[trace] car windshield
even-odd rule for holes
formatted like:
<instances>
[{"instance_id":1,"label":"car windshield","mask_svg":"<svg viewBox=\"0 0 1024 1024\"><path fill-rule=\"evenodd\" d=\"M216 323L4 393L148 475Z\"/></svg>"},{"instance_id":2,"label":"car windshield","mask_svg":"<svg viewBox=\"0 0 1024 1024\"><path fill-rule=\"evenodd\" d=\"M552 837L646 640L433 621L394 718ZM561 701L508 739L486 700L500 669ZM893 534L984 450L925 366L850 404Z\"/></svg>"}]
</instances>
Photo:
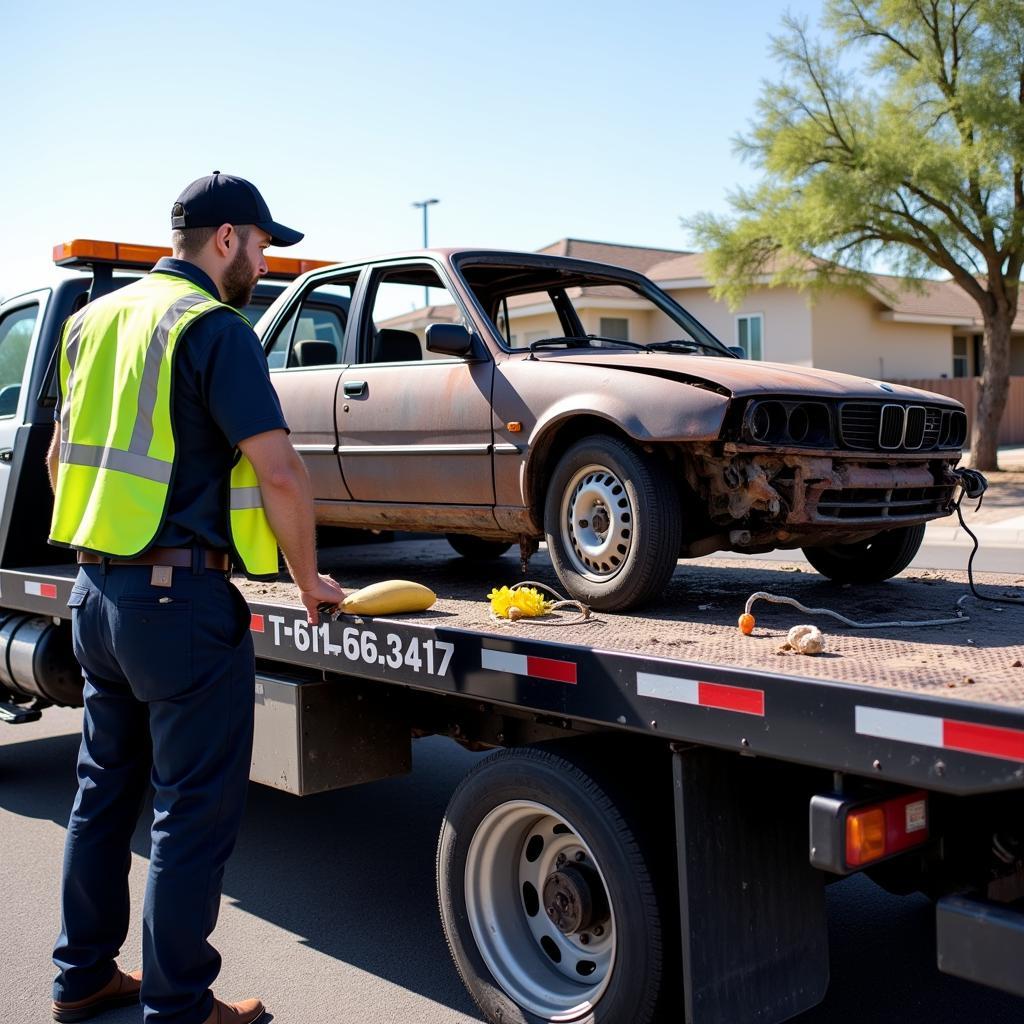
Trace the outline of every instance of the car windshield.
<instances>
[{"instance_id":1,"label":"car windshield","mask_svg":"<svg viewBox=\"0 0 1024 1024\"><path fill-rule=\"evenodd\" d=\"M733 357L733 353L670 297L648 282L645 286L614 276L555 267L504 264L500 266L470 263L459 266L463 276L486 312L498 337L512 350L569 349L646 350Z\"/></svg>"}]
</instances>

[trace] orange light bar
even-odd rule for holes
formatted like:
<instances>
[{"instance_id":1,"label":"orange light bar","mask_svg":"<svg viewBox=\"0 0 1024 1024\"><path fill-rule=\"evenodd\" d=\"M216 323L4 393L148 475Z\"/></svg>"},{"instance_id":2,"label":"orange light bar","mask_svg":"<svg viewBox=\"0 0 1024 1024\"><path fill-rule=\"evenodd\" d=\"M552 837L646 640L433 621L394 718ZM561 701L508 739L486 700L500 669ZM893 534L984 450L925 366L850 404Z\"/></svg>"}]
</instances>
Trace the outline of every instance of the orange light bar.
<instances>
[{"instance_id":1,"label":"orange light bar","mask_svg":"<svg viewBox=\"0 0 1024 1024\"><path fill-rule=\"evenodd\" d=\"M108 260L117 260L118 243L90 240L74 240L54 246L53 251L53 260L59 266L65 265L73 260L81 258L88 258Z\"/></svg>"},{"instance_id":2,"label":"orange light bar","mask_svg":"<svg viewBox=\"0 0 1024 1024\"><path fill-rule=\"evenodd\" d=\"M308 271L331 265L332 261L313 260L287 257L265 256L268 267L268 275L273 276L283 276L296 277Z\"/></svg>"},{"instance_id":3,"label":"orange light bar","mask_svg":"<svg viewBox=\"0 0 1024 1024\"><path fill-rule=\"evenodd\" d=\"M77 239L56 245L53 249L53 260L56 265L67 267L84 267L91 263L99 262L115 264L127 268L150 268L160 259L171 255L170 248L85 239ZM274 256L267 256L268 276L293 278L310 270L331 265L332 261L326 261Z\"/></svg>"}]
</instances>

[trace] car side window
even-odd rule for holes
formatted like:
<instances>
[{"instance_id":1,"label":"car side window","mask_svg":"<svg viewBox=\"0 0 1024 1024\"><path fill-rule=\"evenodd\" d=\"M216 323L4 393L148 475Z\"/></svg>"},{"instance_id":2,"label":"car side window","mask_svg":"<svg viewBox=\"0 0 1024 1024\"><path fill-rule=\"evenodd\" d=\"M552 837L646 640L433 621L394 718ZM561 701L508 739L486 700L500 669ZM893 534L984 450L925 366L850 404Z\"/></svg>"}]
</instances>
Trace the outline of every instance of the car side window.
<instances>
[{"instance_id":1,"label":"car side window","mask_svg":"<svg viewBox=\"0 0 1024 1024\"><path fill-rule=\"evenodd\" d=\"M350 304L356 281L356 275L349 276L318 283L295 303L290 314L277 329L267 353L268 363L271 369L336 365L343 362L344 343Z\"/></svg>"},{"instance_id":2,"label":"car side window","mask_svg":"<svg viewBox=\"0 0 1024 1024\"><path fill-rule=\"evenodd\" d=\"M0 417L13 416L16 412L28 355L29 348L39 313L39 304L33 303L10 311L0 319Z\"/></svg>"},{"instance_id":3,"label":"car side window","mask_svg":"<svg viewBox=\"0 0 1024 1024\"><path fill-rule=\"evenodd\" d=\"M464 323L465 319L460 308L435 270L427 265L412 265L385 269L378 274L372 286L372 294L369 299L372 311L362 347L361 362L375 362L419 361L452 358L444 353L427 352L425 341L427 327L436 323Z\"/></svg>"}]
</instances>

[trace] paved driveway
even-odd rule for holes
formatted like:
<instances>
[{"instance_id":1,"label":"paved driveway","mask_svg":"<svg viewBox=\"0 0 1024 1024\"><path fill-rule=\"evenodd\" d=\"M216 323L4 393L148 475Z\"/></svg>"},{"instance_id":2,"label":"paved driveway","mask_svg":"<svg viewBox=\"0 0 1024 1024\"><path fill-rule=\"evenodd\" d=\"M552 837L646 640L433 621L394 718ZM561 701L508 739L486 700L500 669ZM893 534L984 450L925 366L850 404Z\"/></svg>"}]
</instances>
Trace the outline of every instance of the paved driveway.
<instances>
[{"instance_id":1,"label":"paved driveway","mask_svg":"<svg viewBox=\"0 0 1024 1024\"><path fill-rule=\"evenodd\" d=\"M476 758L444 739L418 741L414 775L301 800L253 785L239 846L228 867L220 923L213 939L226 960L216 991L227 998L262 995L278 1024L467 1024L482 1021L460 985L435 914L433 852L439 820L452 788ZM0 993L0 1021L8 1024L46 1024L52 970L48 955L59 924L56 889L67 814L72 798L80 712L57 709L27 727L0 727ZM934 968L932 910L924 899L891 897L861 878L835 884L828 893L833 980L826 1003L794 1020L794 1024L1017 1024L1024 1020L1024 1002L941 975ZM141 907L149 835L141 827L135 838L131 882L134 908ZM121 961L127 967L137 966L140 935L137 913ZM98 1018L99 1024L141 1024L141 1010L131 1007Z\"/></svg>"}]
</instances>

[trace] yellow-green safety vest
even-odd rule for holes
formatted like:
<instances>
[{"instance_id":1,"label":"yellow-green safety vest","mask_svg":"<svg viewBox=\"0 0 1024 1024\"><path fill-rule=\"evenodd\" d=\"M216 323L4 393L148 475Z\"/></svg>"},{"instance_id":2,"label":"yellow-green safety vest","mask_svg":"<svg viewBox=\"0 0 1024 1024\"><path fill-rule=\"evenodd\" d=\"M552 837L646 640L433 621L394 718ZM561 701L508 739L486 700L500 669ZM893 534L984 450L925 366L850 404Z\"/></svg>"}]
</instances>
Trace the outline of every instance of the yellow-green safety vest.
<instances>
[{"instance_id":1,"label":"yellow-green safety vest","mask_svg":"<svg viewBox=\"0 0 1024 1024\"><path fill-rule=\"evenodd\" d=\"M225 305L191 282L158 271L90 304L68 322L62 335L59 371L62 397L59 463L50 542L113 557L134 558L153 544L164 522L174 473L176 449L172 417L172 383L177 345L193 321ZM237 563L252 577L273 577L278 571L278 546L266 516L255 469L240 452L230 474L229 532ZM77 380L88 381L88 387L75 386Z\"/></svg>"}]
</instances>

